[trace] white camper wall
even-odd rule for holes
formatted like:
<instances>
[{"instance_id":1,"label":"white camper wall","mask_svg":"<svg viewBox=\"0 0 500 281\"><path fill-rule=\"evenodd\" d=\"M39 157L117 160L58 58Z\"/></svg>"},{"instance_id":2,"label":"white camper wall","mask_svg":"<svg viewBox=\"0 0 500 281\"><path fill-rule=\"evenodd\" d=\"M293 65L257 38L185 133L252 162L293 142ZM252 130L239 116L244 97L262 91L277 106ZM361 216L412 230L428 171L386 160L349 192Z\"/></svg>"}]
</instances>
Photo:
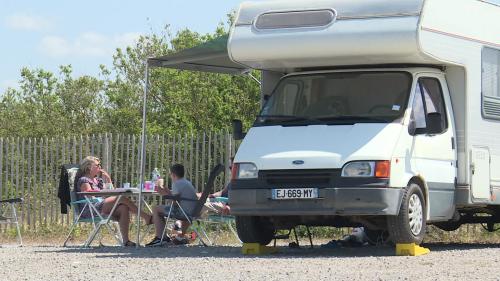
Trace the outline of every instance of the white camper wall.
<instances>
[{"instance_id":1,"label":"white camper wall","mask_svg":"<svg viewBox=\"0 0 500 281\"><path fill-rule=\"evenodd\" d=\"M357 0L324 0L318 1L297 0L293 1L272 1L242 2L228 42L228 51L232 60L255 69L270 70L287 73L293 72L298 69L352 65L412 63L416 64L437 62L419 53L417 41L417 28L423 0ZM335 16L327 25L298 25L294 27L280 27L258 28L256 23L262 15L271 15L290 16L298 12L316 11L334 11Z\"/></svg>"},{"instance_id":2,"label":"white camper wall","mask_svg":"<svg viewBox=\"0 0 500 281\"><path fill-rule=\"evenodd\" d=\"M467 185L468 181L467 172L468 174L468 166L467 168L468 159L466 151L465 135L466 131L466 95L465 91L466 87L466 77L465 68L460 66L448 66L446 70L445 76L448 86L452 105L454 114L456 135L455 140L457 151L458 168L457 175L457 181L458 185Z\"/></svg>"},{"instance_id":3,"label":"white camper wall","mask_svg":"<svg viewBox=\"0 0 500 281\"><path fill-rule=\"evenodd\" d=\"M470 184L469 158L472 147L488 147L491 158L491 184L500 186L500 121L483 119L481 111L481 52L484 46L500 49L500 7L482 1L472 0L425 0L419 30L419 41L422 52L439 60L445 64L463 66L466 74L460 73L460 68L449 69L447 77L454 104L455 112L458 139L457 139L460 164L458 178L459 183ZM465 84L466 97L464 111L460 110L464 101L458 95L462 94L459 89ZM465 76L465 83L459 80L461 76Z\"/></svg>"}]
</instances>

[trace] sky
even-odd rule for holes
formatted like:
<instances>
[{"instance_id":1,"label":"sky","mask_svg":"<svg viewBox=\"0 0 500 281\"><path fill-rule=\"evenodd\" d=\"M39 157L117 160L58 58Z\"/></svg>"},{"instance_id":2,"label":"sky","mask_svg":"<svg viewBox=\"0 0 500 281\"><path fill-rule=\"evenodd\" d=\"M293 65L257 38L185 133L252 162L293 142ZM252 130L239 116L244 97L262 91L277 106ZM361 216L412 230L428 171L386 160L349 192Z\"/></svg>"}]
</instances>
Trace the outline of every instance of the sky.
<instances>
[{"instance_id":1,"label":"sky","mask_svg":"<svg viewBox=\"0 0 500 281\"><path fill-rule=\"evenodd\" d=\"M226 14L237 9L243 0L91 0L78 1L57 0L0 0L0 95L9 87L15 87L20 79L20 71L23 66L32 69L40 68L58 74L60 65L72 65L74 76L89 75L96 76L99 72L99 64L111 66L113 53L117 47L125 47L133 44L140 34L160 34L168 23L174 35L178 30L185 28L204 34L213 32L219 22L226 22ZM500 0L486 0L499 4Z\"/></svg>"},{"instance_id":2,"label":"sky","mask_svg":"<svg viewBox=\"0 0 500 281\"><path fill-rule=\"evenodd\" d=\"M111 66L113 53L117 47L125 47L133 44L140 34L160 34L167 23L174 34L183 27L203 34L214 32L219 22L226 22L226 14L237 9L243 0L94 0L77 1L56 0L0 0L0 95L9 87L16 87L20 78L20 71L23 66L32 69L41 68L58 74L60 65L72 65L74 76L89 75L97 76L100 64Z\"/></svg>"}]
</instances>

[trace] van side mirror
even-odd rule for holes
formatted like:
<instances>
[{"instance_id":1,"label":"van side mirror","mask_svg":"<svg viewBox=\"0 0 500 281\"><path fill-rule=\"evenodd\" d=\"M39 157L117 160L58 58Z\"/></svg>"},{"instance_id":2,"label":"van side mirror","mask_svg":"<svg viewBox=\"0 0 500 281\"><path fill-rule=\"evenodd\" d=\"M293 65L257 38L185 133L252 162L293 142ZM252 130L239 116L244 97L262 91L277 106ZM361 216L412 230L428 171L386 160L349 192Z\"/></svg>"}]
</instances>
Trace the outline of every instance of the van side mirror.
<instances>
[{"instance_id":1,"label":"van side mirror","mask_svg":"<svg viewBox=\"0 0 500 281\"><path fill-rule=\"evenodd\" d=\"M426 132L429 134L437 134L442 132L443 130L442 121L442 117L440 113L436 112L431 112L433 113L428 113L426 117Z\"/></svg>"},{"instance_id":2,"label":"van side mirror","mask_svg":"<svg viewBox=\"0 0 500 281\"><path fill-rule=\"evenodd\" d=\"M245 134L244 132L243 134L243 128L242 121L240 120L232 120L233 135L233 139L236 140L241 140L244 138Z\"/></svg>"}]
</instances>

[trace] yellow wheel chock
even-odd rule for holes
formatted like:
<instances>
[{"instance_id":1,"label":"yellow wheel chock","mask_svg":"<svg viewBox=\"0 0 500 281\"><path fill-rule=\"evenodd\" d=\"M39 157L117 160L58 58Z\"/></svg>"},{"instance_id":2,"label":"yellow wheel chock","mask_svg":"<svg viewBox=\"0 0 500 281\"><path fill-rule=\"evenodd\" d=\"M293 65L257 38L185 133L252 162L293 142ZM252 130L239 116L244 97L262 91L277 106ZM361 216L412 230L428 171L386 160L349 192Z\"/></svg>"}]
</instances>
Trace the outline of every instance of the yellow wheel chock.
<instances>
[{"instance_id":1,"label":"yellow wheel chock","mask_svg":"<svg viewBox=\"0 0 500 281\"><path fill-rule=\"evenodd\" d=\"M242 249L242 253L245 255L257 255L270 254L277 253L278 249L274 247L270 247L256 243L243 243Z\"/></svg>"},{"instance_id":2,"label":"yellow wheel chock","mask_svg":"<svg viewBox=\"0 0 500 281\"><path fill-rule=\"evenodd\" d=\"M413 243L409 243L411 244L396 244L396 255L399 256L418 256L426 254L430 252L431 251L427 248L422 247Z\"/></svg>"}]
</instances>

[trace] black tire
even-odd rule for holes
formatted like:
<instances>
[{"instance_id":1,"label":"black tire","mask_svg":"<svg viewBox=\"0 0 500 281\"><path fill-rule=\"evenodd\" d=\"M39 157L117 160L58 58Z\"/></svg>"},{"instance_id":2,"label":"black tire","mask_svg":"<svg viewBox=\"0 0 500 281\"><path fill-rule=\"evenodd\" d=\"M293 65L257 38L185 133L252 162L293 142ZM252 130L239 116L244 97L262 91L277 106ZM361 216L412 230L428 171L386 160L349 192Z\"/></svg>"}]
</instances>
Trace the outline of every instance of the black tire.
<instances>
[{"instance_id":1,"label":"black tire","mask_svg":"<svg viewBox=\"0 0 500 281\"><path fill-rule=\"evenodd\" d=\"M273 240L275 232L274 226L272 224L268 219L262 217L246 216L236 216L236 227L238 235L240 239L244 243L258 243L262 245L267 245Z\"/></svg>"},{"instance_id":2,"label":"black tire","mask_svg":"<svg viewBox=\"0 0 500 281\"><path fill-rule=\"evenodd\" d=\"M397 216L387 216L388 231L391 239L394 243L414 243L418 245L422 242L426 231L426 204L421 187L415 183L410 183L404 190L401 206Z\"/></svg>"}]
</instances>

